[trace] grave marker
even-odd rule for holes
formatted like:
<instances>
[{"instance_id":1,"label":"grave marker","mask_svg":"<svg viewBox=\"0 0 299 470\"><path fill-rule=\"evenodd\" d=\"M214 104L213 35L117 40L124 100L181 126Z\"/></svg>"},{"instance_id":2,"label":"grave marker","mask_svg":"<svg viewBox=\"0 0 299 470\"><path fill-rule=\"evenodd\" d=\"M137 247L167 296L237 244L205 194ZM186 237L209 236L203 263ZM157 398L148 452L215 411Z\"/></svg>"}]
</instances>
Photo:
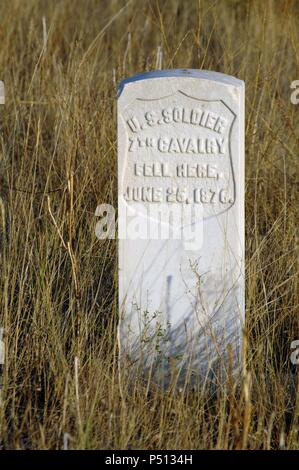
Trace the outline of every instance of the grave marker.
<instances>
[{"instance_id":1,"label":"grave marker","mask_svg":"<svg viewBox=\"0 0 299 470\"><path fill-rule=\"evenodd\" d=\"M187 69L150 72L134 76L120 83L118 98L118 170L119 192L118 224L119 234L119 307L120 311L119 332L120 358L130 368L150 373L166 385L173 370L184 380L188 374L200 377L211 376L218 370L224 371L228 364L228 349L231 345L235 369L239 364L244 313L244 82L230 76L214 72Z\"/></svg>"}]
</instances>

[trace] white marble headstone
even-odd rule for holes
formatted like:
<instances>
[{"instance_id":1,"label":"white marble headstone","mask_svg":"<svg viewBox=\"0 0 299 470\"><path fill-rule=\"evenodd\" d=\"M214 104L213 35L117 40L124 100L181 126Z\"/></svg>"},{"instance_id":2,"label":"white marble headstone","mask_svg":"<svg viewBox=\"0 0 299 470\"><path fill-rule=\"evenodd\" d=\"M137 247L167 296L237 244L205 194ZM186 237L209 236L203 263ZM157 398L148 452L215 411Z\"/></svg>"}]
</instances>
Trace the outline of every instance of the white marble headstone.
<instances>
[{"instance_id":1,"label":"white marble headstone","mask_svg":"<svg viewBox=\"0 0 299 470\"><path fill-rule=\"evenodd\" d=\"M143 73L124 80L120 85L118 95L118 170L119 198L118 205L119 255L119 306L120 312L119 331L120 359L125 362L127 368L139 366L139 371L148 372L165 383L175 370L184 381L187 375L204 377L225 369L228 364L228 351L232 350L235 369L239 363L244 316L244 82L225 74L199 70L181 69Z\"/></svg>"}]
</instances>

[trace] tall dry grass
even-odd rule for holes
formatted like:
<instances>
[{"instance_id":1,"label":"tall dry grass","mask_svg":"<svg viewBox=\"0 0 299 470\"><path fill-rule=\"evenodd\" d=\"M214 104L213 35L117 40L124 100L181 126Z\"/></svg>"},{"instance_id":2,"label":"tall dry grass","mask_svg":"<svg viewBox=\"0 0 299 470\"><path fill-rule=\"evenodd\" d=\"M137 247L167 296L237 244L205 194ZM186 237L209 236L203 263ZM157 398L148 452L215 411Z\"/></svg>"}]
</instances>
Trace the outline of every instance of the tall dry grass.
<instances>
[{"instance_id":1,"label":"tall dry grass","mask_svg":"<svg viewBox=\"0 0 299 470\"><path fill-rule=\"evenodd\" d=\"M0 439L2 448L60 449L133 448L298 449L298 367L290 363L291 342L298 338L298 298L295 242L297 214L296 178L298 153L299 106L290 103L290 83L299 77L299 6L297 1L181 0L152 1L64 0L1 0L0 64L1 78L6 83L6 105L0 109L1 148L0 175L1 215L0 324L5 330L6 363L3 372L2 404L0 408ZM186 67L210 69L237 76L246 81L246 196L247 324L241 390L219 388L212 400L205 390L149 390L137 383L128 391L118 384L116 332L117 318L117 288L116 241L98 241L94 234L96 205L105 202L116 205L116 85L123 77L161 66L165 68Z\"/></svg>"}]
</instances>

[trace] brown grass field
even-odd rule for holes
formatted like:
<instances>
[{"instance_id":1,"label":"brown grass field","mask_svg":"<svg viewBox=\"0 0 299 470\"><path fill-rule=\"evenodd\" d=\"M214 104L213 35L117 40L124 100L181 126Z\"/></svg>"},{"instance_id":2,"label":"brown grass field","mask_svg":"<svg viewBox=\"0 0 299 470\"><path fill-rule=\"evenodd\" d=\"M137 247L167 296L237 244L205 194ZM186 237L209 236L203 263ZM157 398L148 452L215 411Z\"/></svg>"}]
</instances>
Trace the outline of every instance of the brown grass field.
<instances>
[{"instance_id":1,"label":"brown grass field","mask_svg":"<svg viewBox=\"0 0 299 470\"><path fill-rule=\"evenodd\" d=\"M0 409L0 446L4 449L238 449L299 449L299 402L298 367L290 362L291 342L299 338L296 231L298 217L296 183L299 142L299 107L290 102L291 82L299 78L299 1L215 0L130 0L1 0L0 77L6 88L6 105L0 108L1 151L0 156L0 324L3 328L6 356L2 380L3 385ZM95 235L95 208L101 203L117 204L116 87L121 78L161 66L161 50L163 68L203 68L236 76L246 82L246 324L241 388L220 387L212 399L206 389L149 389L136 381L129 390L119 384L116 331L118 318L117 289L117 244L115 240L98 240Z\"/></svg>"}]
</instances>

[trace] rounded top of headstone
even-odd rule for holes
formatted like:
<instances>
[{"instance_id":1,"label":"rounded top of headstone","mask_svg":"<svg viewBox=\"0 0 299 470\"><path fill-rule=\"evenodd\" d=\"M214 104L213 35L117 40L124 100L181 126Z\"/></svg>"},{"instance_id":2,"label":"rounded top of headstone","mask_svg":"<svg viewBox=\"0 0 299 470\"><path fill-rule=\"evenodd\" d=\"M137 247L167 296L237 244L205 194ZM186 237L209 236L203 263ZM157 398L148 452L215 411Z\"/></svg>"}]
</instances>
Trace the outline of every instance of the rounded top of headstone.
<instances>
[{"instance_id":1,"label":"rounded top of headstone","mask_svg":"<svg viewBox=\"0 0 299 470\"><path fill-rule=\"evenodd\" d=\"M137 74L131 77L129 77L121 81L118 87L118 96L120 95L126 85L135 82L149 79L162 78L168 78L173 77L180 78L182 77L197 78L205 80L213 81L227 85L238 87L243 87L245 82L232 76L218 72L210 71L209 70L191 69L184 69L173 69L150 71Z\"/></svg>"}]
</instances>

